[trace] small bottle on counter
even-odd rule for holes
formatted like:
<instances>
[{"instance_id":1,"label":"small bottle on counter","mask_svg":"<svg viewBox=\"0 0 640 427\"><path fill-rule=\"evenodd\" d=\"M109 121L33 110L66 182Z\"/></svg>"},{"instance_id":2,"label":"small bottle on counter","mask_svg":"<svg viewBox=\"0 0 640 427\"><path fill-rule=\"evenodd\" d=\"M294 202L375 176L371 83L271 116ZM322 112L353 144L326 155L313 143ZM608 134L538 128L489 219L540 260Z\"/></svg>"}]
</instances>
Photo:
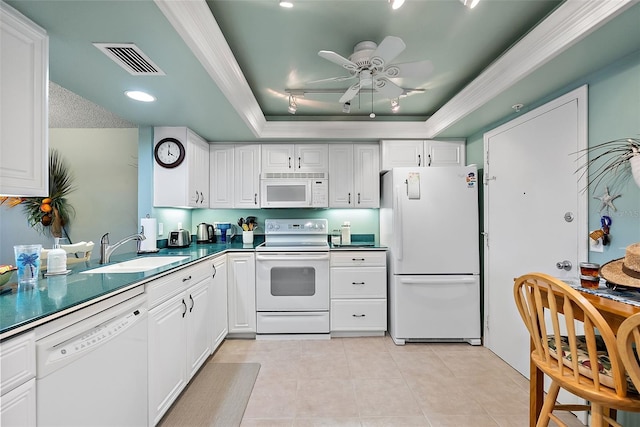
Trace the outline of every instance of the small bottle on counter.
<instances>
[{"instance_id":1,"label":"small bottle on counter","mask_svg":"<svg viewBox=\"0 0 640 427\"><path fill-rule=\"evenodd\" d=\"M349 221L345 221L341 227L341 245L350 245L351 243L351 238L350 223Z\"/></svg>"},{"instance_id":2,"label":"small bottle on counter","mask_svg":"<svg viewBox=\"0 0 640 427\"><path fill-rule=\"evenodd\" d=\"M61 273L67 271L67 266L66 264L67 260L66 251L60 247L59 238L55 237L54 240L54 244L53 249L48 252L47 257L47 273Z\"/></svg>"}]
</instances>

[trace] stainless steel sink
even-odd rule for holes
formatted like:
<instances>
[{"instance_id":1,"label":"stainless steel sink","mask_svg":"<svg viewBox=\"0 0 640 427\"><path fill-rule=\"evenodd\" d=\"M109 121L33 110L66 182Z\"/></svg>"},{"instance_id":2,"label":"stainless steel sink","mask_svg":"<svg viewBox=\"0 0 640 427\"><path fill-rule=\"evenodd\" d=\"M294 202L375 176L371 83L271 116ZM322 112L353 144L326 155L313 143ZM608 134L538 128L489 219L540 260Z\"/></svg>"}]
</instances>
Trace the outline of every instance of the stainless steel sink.
<instances>
[{"instance_id":1,"label":"stainless steel sink","mask_svg":"<svg viewBox=\"0 0 640 427\"><path fill-rule=\"evenodd\" d=\"M94 274L111 273L129 273L142 272L169 265L189 258L188 256L159 256L155 257L142 257L118 263L106 265L94 269L83 271L82 273Z\"/></svg>"}]
</instances>

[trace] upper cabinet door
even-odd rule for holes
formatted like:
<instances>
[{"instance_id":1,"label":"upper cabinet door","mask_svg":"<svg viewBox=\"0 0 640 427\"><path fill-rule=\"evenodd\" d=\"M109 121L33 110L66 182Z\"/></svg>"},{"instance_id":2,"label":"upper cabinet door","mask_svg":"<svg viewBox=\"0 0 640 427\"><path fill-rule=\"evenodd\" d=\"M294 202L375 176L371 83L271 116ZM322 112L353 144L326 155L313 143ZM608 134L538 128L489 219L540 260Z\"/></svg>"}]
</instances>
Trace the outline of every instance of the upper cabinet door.
<instances>
[{"instance_id":1,"label":"upper cabinet door","mask_svg":"<svg viewBox=\"0 0 640 427\"><path fill-rule=\"evenodd\" d=\"M378 144L354 144L354 180L355 202L354 207L359 208L379 208L380 202L380 179L379 175L380 171L379 148Z\"/></svg>"},{"instance_id":2,"label":"upper cabinet door","mask_svg":"<svg viewBox=\"0 0 640 427\"><path fill-rule=\"evenodd\" d=\"M293 172L294 170L294 146L291 144L263 144L261 147L262 167L261 171L264 173Z\"/></svg>"},{"instance_id":3,"label":"upper cabinet door","mask_svg":"<svg viewBox=\"0 0 640 427\"><path fill-rule=\"evenodd\" d=\"M259 192L260 186L260 145L255 144L249 145L241 145L235 146L234 159L234 165L235 189L234 193L235 201L234 208L256 209L260 209L260 196Z\"/></svg>"},{"instance_id":4,"label":"upper cabinet door","mask_svg":"<svg viewBox=\"0 0 640 427\"><path fill-rule=\"evenodd\" d=\"M317 173L328 173L328 144L297 144L295 147L295 152L294 161L296 169L300 172Z\"/></svg>"},{"instance_id":5,"label":"upper cabinet door","mask_svg":"<svg viewBox=\"0 0 640 427\"><path fill-rule=\"evenodd\" d=\"M210 190L209 205L210 208L233 208L234 200L234 146L217 144L214 143L209 145L210 171L210 179L209 186Z\"/></svg>"},{"instance_id":6,"label":"upper cabinet door","mask_svg":"<svg viewBox=\"0 0 640 427\"><path fill-rule=\"evenodd\" d=\"M329 148L330 165L329 176L329 208L354 208L354 202L354 157L353 144L331 144Z\"/></svg>"},{"instance_id":7,"label":"upper cabinet door","mask_svg":"<svg viewBox=\"0 0 640 427\"><path fill-rule=\"evenodd\" d=\"M20 196L47 196L49 191L48 176L48 72L49 41L46 32L4 2L0 1L0 38L2 46L0 50L0 90L1 96L0 114L0 194Z\"/></svg>"},{"instance_id":8,"label":"upper cabinet door","mask_svg":"<svg viewBox=\"0 0 640 427\"><path fill-rule=\"evenodd\" d=\"M382 158L381 169L386 171L396 167L415 167L424 166L424 141L420 140L381 140Z\"/></svg>"},{"instance_id":9,"label":"upper cabinet door","mask_svg":"<svg viewBox=\"0 0 640 427\"><path fill-rule=\"evenodd\" d=\"M463 166L466 164L465 155L465 145L464 141L442 141L430 140L426 142L426 152L427 162L425 166Z\"/></svg>"}]
</instances>

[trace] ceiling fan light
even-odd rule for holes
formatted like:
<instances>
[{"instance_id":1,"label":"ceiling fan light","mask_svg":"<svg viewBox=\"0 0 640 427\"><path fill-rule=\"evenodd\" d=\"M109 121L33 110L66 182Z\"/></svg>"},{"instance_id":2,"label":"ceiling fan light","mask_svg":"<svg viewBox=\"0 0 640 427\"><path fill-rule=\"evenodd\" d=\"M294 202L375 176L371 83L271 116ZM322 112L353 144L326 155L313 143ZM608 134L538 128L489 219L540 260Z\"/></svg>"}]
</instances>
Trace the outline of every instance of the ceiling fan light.
<instances>
[{"instance_id":1,"label":"ceiling fan light","mask_svg":"<svg viewBox=\"0 0 640 427\"><path fill-rule=\"evenodd\" d=\"M343 110L342 108L343 113L350 113L350 102L348 101L343 104Z\"/></svg>"},{"instance_id":2,"label":"ceiling fan light","mask_svg":"<svg viewBox=\"0 0 640 427\"><path fill-rule=\"evenodd\" d=\"M400 107L399 105L399 101L398 99L395 99L391 100L391 109L392 113L396 113L398 112Z\"/></svg>"},{"instance_id":3,"label":"ceiling fan light","mask_svg":"<svg viewBox=\"0 0 640 427\"><path fill-rule=\"evenodd\" d=\"M279 3L280 6L286 8L291 8L293 7L293 3L292 1L280 0Z\"/></svg>"},{"instance_id":4,"label":"ceiling fan light","mask_svg":"<svg viewBox=\"0 0 640 427\"><path fill-rule=\"evenodd\" d=\"M469 8L470 9L474 9L472 8L476 7L480 0L460 0L463 4L465 6Z\"/></svg>"},{"instance_id":5,"label":"ceiling fan light","mask_svg":"<svg viewBox=\"0 0 640 427\"><path fill-rule=\"evenodd\" d=\"M297 104L294 96L290 95L289 98L288 112L291 114L295 114L297 110Z\"/></svg>"},{"instance_id":6,"label":"ceiling fan light","mask_svg":"<svg viewBox=\"0 0 640 427\"><path fill-rule=\"evenodd\" d=\"M400 8L403 4L405 0L389 0L389 2L391 5L392 9L394 9L395 10Z\"/></svg>"}]
</instances>

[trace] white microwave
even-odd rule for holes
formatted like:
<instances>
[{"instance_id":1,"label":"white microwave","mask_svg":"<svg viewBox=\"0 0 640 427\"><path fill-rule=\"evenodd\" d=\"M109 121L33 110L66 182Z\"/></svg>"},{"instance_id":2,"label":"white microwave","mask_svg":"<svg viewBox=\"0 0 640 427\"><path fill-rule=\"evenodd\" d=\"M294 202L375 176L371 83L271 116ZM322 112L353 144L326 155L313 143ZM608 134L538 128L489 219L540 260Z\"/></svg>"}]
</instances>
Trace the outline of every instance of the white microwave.
<instances>
[{"instance_id":1,"label":"white microwave","mask_svg":"<svg viewBox=\"0 0 640 427\"><path fill-rule=\"evenodd\" d=\"M277 173L268 173L261 177L260 196L262 208L315 208L328 207L328 181L325 174L318 173L314 174L296 173L279 174ZM317 177L308 176L313 175Z\"/></svg>"}]
</instances>

